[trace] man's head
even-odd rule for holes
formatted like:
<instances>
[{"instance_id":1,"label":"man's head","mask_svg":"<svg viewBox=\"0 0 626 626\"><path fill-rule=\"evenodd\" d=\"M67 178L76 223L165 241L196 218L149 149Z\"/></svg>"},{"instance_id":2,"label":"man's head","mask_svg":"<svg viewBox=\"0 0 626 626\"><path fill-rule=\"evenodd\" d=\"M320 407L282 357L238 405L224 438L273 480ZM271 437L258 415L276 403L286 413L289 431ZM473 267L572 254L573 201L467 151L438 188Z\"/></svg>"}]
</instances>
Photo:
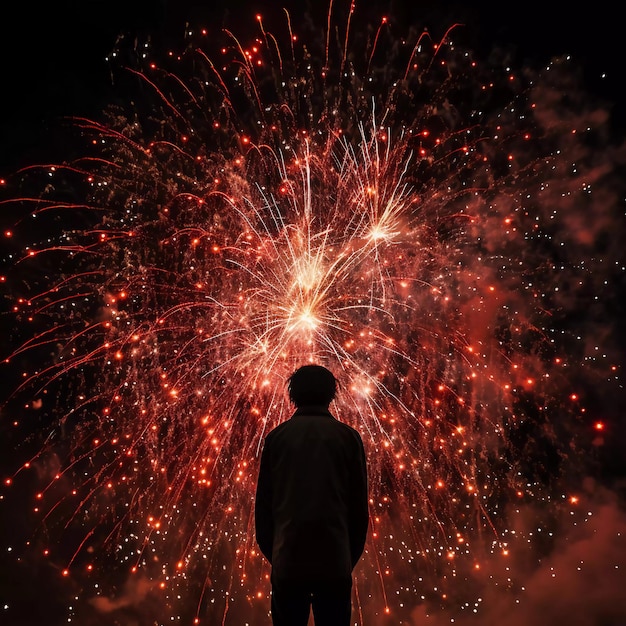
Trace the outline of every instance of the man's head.
<instances>
[{"instance_id":1,"label":"man's head","mask_svg":"<svg viewBox=\"0 0 626 626\"><path fill-rule=\"evenodd\" d=\"M327 407L334 398L336 393L337 383L333 374L327 369L318 365L305 365L296 370L289 379L288 389L290 398L296 407L311 406L323 406Z\"/></svg>"}]
</instances>

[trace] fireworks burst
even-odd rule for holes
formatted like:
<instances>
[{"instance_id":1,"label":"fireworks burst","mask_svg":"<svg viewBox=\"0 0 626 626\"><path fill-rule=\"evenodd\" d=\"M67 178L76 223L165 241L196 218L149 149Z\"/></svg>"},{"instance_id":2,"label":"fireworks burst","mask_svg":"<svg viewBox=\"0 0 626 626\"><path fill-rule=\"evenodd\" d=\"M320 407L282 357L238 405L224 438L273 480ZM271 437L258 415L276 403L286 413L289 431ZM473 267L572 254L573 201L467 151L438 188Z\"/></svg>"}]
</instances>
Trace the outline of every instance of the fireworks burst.
<instances>
[{"instance_id":1,"label":"fireworks burst","mask_svg":"<svg viewBox=\"0 0 626 626\"><path fill-rule=\"evenodd\" d=\"M334 413L361 431L368 454L371 485L371 529L365 556L355 573L356 623L407 620L416 606L474 606L487 578L516 594L516 583L506 572L510 552L529 541L529 534L512 532L515 503L545 503L541 524L548 529L563 496L560 474L573 471L575 433L586 419L574 386L578 379L610 368L610 356L596 361L567 333L573 293L597 293L617 253L607 244L604 259L591 255L590 237L610 227L611 205L601 215L590 189L605 174L585 159L590 145L602 141L602 121L578 101L570 106L560 95L573 79L566 60L554 62L543 75L484 66L456 44L454 27L441 39L392 37L388 21L360 36L347 21L335 47L330 36L301 45L286 14L281 34L271 34L258 16L258 36L245 43L227 31L217 46L205 31L189 31L184 51L159 60L157 51L121 41L111 63L125 73L133 100L110 107L106 121L73 120L85 146L83 156L65 164L40 166L20 172L26 190L46 179L40 193L9 200L29 213L8 235L31 228L41 238L18 252L3 280L12 298L15 336L5 363L25 370L6 407L28 406L20 419L36 432L37 451L6 484L9 490L34 468L39 477L34 509L39 529L27 550L47 553L87 602L75 603L69 618L87 624L137 605L139 623L265 623L269 604L268 567L253 543L252 505L263 434L290 415L284 381L303 362L322 363L336 373L341 387Z\"/></svg>"}]
</instances>

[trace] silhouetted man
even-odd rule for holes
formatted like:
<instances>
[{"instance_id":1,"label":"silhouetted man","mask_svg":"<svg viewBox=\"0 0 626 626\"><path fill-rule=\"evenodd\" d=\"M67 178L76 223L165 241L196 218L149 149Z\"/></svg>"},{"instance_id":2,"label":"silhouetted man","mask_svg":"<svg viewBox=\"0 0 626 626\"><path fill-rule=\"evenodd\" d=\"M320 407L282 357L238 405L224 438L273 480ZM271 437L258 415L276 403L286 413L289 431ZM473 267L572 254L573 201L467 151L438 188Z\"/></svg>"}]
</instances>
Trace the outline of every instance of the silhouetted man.
<instances>
[{"instance_id":1,"label":"silhouetted man","mask_svg":"<svg viewBox=\"0 0 626 626\"><path fill-rule=\"evenodd\" d=\"M272 565L271 579L272 587L271 615L274 626L306 626L312 606L316 626L350 626L352 571L363 552L368 526L368 507L366 463L362 440L357 430L333 418L328 408L336 393L336 380L330 371L318 365L307 365L296 370L289 379L289 396L296 408L293 416L270 432L265 439L257 485L255 515L257 541L262 552Z\"/></svg>"}]
</instances>

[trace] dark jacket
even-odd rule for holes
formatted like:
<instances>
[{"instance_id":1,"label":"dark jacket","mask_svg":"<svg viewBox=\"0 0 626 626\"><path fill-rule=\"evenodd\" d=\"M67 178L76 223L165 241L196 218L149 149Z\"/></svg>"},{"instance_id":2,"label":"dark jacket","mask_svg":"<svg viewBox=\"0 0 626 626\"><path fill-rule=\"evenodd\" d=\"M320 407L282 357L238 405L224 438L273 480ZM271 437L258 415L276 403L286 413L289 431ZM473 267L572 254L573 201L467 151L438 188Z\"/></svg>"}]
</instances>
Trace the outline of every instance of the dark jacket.
<instances>
[{"instance_id":1,"label":"dark jacket","mask_svg":"<svg viewBox=\"0 0 626 626\"><path fill-rule=\"evenodd\" d=\"M363 552L368 526L368 506L366 461L361 437L355 429L335 419L325 407L305 407L297 410L293 416L270 432L265 439L257 486L255 510L256 538L261 551L272 565L272 581L327 583L349 580L353 569Z\"/></svg>"}]
</instances>

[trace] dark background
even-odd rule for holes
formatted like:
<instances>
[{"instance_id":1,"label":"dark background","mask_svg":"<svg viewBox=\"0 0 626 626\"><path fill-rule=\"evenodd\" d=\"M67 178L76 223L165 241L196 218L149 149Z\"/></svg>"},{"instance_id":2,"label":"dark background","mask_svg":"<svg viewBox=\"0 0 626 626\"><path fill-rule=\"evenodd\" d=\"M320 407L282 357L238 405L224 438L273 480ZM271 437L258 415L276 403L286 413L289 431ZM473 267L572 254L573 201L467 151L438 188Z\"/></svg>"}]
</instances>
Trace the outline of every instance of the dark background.
<instances>
[{"instance_id":1,"label":"dark background","mask_svg":"<svg viewBox=\"0 0 626 626\"><path fill-rule=\"evenodd\" d=\"M328 4L325 0L291 0L285 3L241 0L59 0L52 2L26 0L8 5L0 22L0 52L2 96L0 123L0 177L7 175L17 167L45 158L52 147L42 140L47 124L65 115L95 115L108 100L114 88L105 58L119 34L142 35L150 33L154 39L181 41L186 22L200 26L227 25L239 34L247 28L256 33L255 14L261 12L270 31L274 14L282 22L281 7L288 7L294 23L305 14L313 15L323 26ZM582 4L567 2L451 2L395 0L362 0L356 2L356 12L369 16L374 24L384 15L393 16L400 31L410 24L429 29L434 39L440 38L451 24L460 23L465 25L460 32L473 51L485 57L496 47L506 48L515 64L543 65L554 55L572 54L583 72L589 91L613 102L615 133L624 131L623 49L621 20L616 5L605 0ZM338 10L348 2L335 0L334 10Z\"/></svg>"}]
</instances>

